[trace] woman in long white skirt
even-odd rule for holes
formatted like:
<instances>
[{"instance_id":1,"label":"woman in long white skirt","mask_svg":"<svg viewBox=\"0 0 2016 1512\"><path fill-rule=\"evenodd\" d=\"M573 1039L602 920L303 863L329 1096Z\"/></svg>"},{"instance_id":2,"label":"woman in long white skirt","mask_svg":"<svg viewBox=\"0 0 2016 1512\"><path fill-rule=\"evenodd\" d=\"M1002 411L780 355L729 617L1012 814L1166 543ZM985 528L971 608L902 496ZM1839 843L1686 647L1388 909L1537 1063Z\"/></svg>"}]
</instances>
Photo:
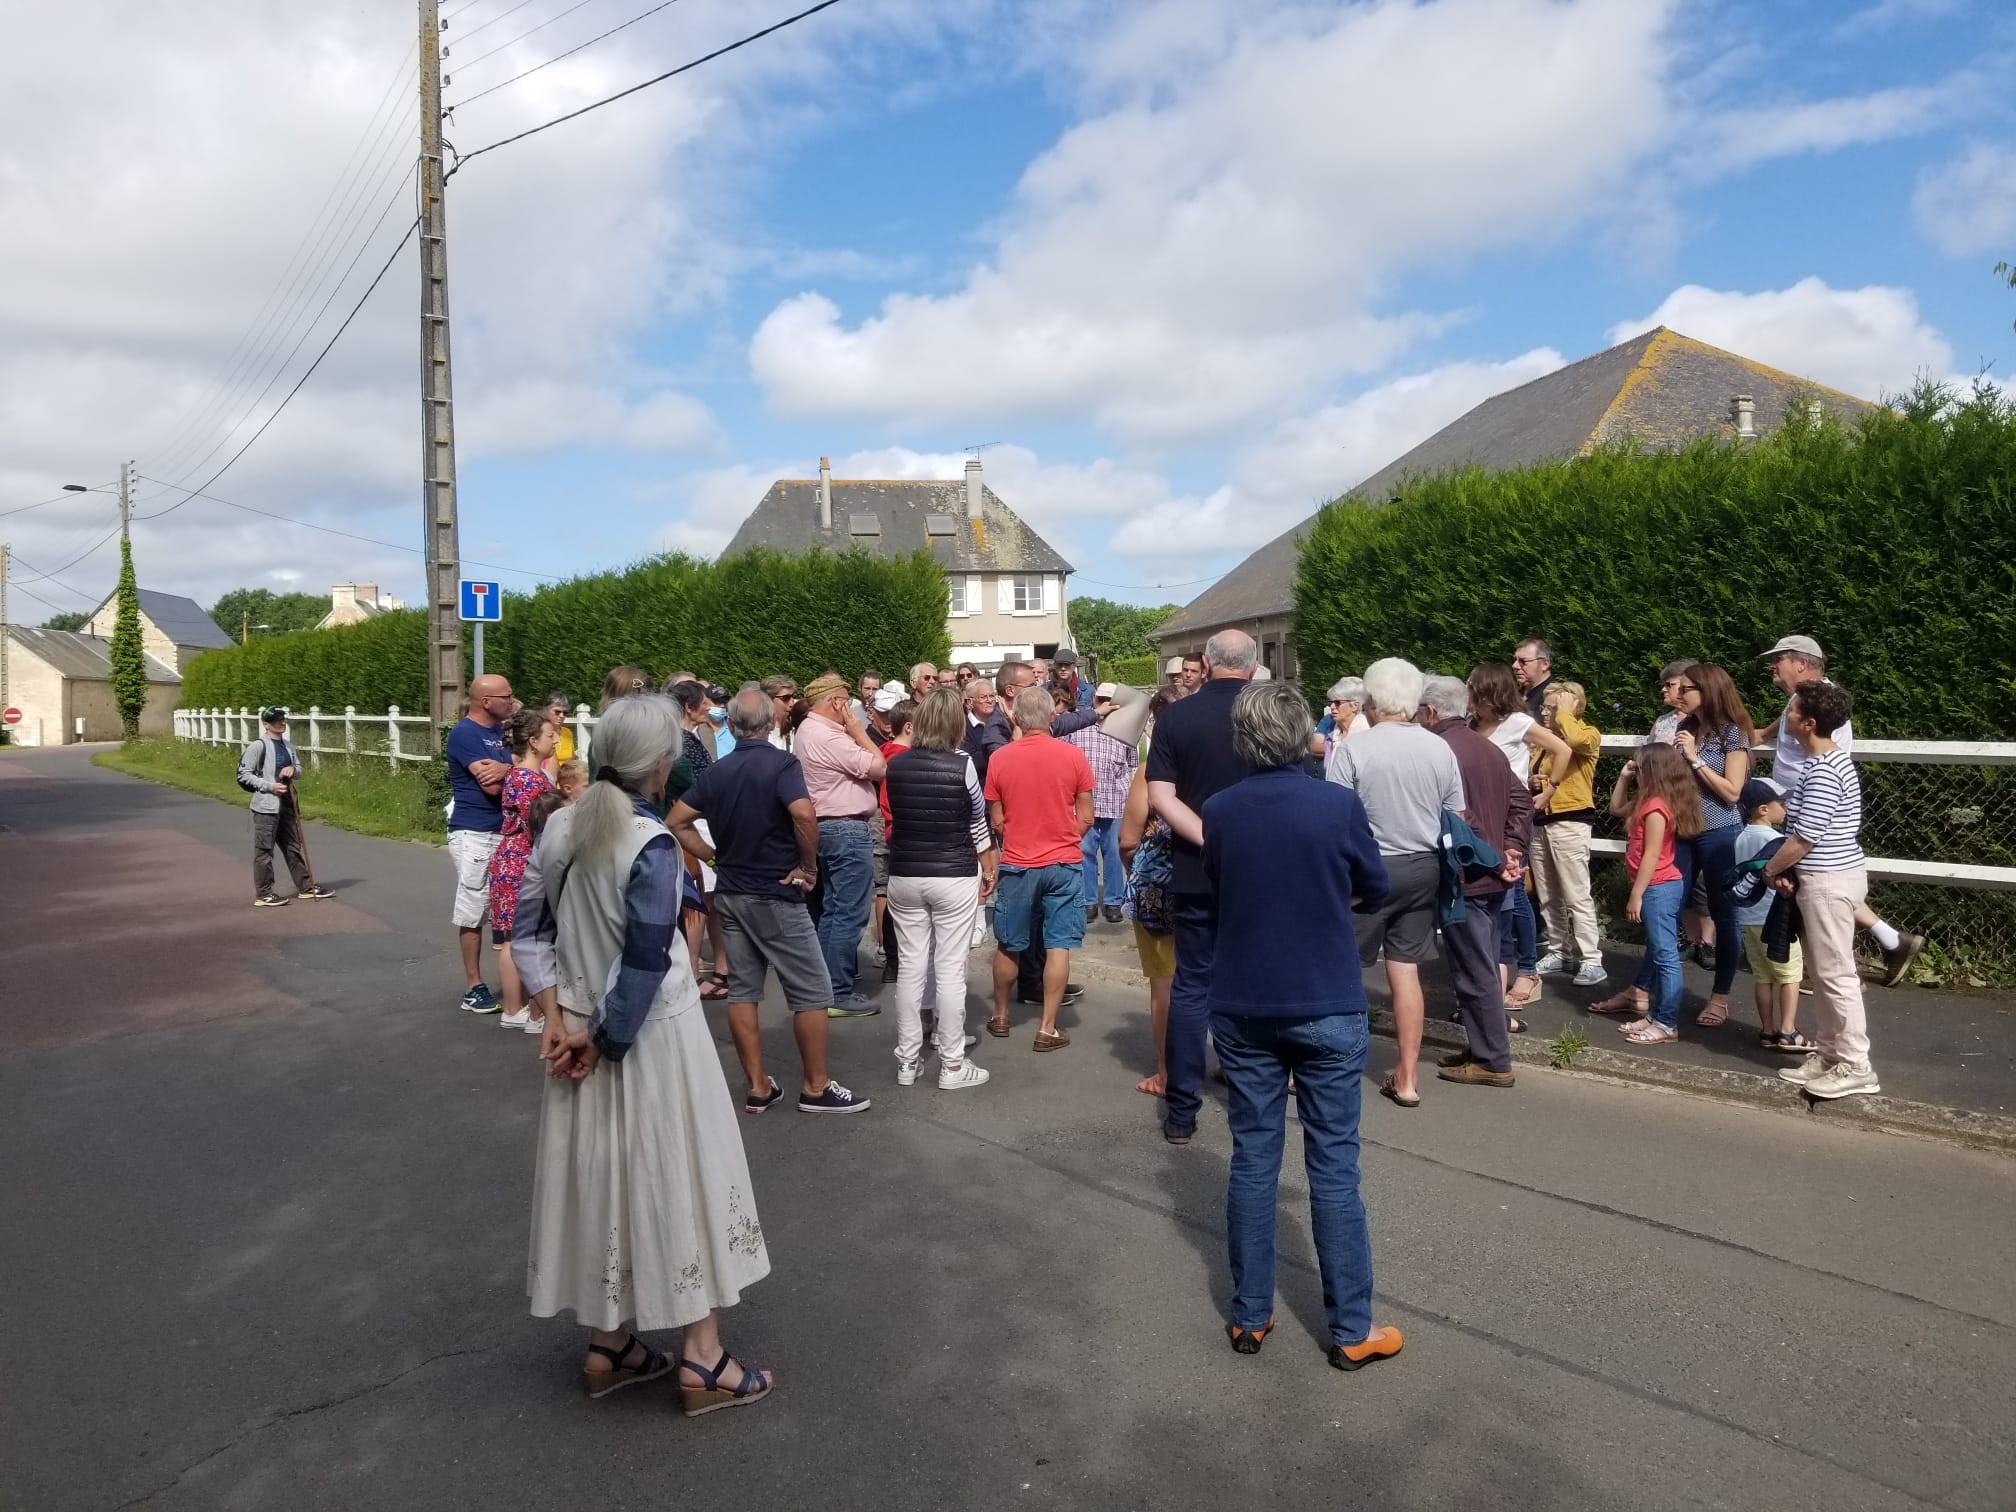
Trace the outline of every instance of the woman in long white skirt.
<instances>
[{"instance_id":1,"label":"woman in long white skirt","mask_svg":"<svg viewBox=\"0 0 2016 1512\"><path fill-rule=\"evenodd\" d=\"M678 750L679 720L670 700L645 696L612 704L596 732L594 781L579 802L553 816L528 865L511 949L528 993L549 1014L540 1054L550 1070L541 1110L527 1284L535 1317L569 1312L592 1330L582 1376L592 1398L676 1372L688 1416L759 1401L772 1389L771 1375L735 1361L720 1341L718 1312L770 1269L732 1103L691 974L672 968L682 871L675 844L645 800L661 790ZM623 1327L631 1319L638 1330L683 1329L679 1359L669 1359Z\"/></svg>"}]
</instances>

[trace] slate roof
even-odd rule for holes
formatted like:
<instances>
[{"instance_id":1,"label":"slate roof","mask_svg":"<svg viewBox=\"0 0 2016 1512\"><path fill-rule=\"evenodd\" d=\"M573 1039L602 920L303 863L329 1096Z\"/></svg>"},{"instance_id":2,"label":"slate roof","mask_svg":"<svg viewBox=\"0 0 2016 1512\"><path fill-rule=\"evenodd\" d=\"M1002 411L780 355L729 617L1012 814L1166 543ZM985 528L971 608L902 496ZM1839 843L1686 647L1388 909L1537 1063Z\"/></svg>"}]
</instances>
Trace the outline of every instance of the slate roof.
<instances>
[{"instance_id":1,"label":"slate roof","mask_svg":"<svg viewBox=\"0 0 2016 1512\"><path fill-rule=\"evenodd\" d=\"M1635 439L1650 447L1676 447L1703 437L1734 437L1731 400L1739 392L1754 398L1756 431L1767 433L1781 424L1795 399L1808 394L1849 424L1874 407L1868 402L1660 327L1486 400L1348 491L1373 506L1385 504L1404 481L1467 465L1504 469L1588 452L1610 442ZM1313 515L1258 550L1158 629L1158 637L1192 633L1291 611L1299 545L1313 523Z\"/></svg>"},{"instance_id":2,"label":"slate roof","mask_svg":"<svg viewBox=\"0 0 2016 1512\"><path fill-rule=\"evenodd\" d=\"M80 633L11 625L6 628L14 645L49 665L62 677L80 680L110 680L109 639ZM148 656L144 658L149 683L178 684L182 679L177 671Z\"/></svg>"},{"instance_id":3,"label":"slate roof","mask_svg":"<svg viewBox=\"0 0 2016 1512\"><path fill-rule=\"evenodd\" d=\"M206 649L226 648L235 643L195 601L186 597L140 587L136 592L141 612L176 646ZM91 616L95 619L116 596L116 592L100 603Z\"/></svg>"},{"instance_id":4,"label":"slate roof","mask_svg":"<svg viewBox=\"0 0 2016 1512\"><path fill-rule=\"evenodd\" d=\"M819 480L786 479L775 481L733 537L724 555L761 547L795 555L816 548L843 552L856 546L884 557L898 557L927 548L948 572L1073 572L1073 567L983 483L981 521L967 519L965 480L937 481L889 480L831 480L833 528L820 529ZM854 516L874 517L874 534L853 532ZM933 516L944 517L950 533L933 534L929 528Z\"/></svg>"}]
</instances>

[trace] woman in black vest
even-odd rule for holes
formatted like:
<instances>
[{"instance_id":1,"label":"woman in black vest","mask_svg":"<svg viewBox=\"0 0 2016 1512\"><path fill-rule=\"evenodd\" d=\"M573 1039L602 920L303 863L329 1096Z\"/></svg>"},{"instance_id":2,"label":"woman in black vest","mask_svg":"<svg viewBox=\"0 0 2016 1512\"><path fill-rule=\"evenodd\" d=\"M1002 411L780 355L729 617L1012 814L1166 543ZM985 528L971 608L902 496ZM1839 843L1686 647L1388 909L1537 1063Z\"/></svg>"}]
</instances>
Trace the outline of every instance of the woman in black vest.
<instances>
[{"instance_id":1,"label":"woman in black vest","mask_svg":"<svg viewBox=\"0 0 2016 1512\"><path fill-rule=\"evenodd\" d=\"M961 694L944 687L925 694L914 715L912 748L889 760L885 783L890 816L888 909L897 931L899 970L896 991L898 1085L912 1085L918 1077L924 1046L922 1007L927 974L933 978L936 1014L934 1040L939 1056L938 1086L945 1091L973 1087L988 1081L988 1073L966 1058L972 1042L965 1034L966 964L982 899L994 892L998 859L989 830L980 782L972 760L961 748L967 725Z\"/></svg>"}]
</instances>

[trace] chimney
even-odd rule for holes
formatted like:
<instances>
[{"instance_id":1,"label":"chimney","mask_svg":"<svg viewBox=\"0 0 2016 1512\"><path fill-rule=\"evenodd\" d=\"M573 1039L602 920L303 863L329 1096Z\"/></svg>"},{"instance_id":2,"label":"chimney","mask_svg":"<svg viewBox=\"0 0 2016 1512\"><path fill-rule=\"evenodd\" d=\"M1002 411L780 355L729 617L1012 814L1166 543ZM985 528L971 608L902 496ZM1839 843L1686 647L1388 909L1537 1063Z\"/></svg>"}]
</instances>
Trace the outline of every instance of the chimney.
<instances>
[{"instance_id":1,"label":"chimney","mask_svg":"<svg viewBox=\"0 0 2016 1512\"><path fill-rule=\"evenodd\" d=\"M830 459L822 455L820 462L819 500L820 512L820 526L823 531L831 531L833 524Z\"/></svg>"},{"instance_id":2,"label":"chimney","mask_svg":"<svg viewBox=\"0 0 2016 1512\"><path fill-rule=\"evenodd\" d=\"M339 610L347 609L354 601L356 590L356 584L340 583L332 586L331 595L332 609Z\"/></svg>"},{"instance_id":3,"label":"chimney","mask_svg":"<svg viewBox=\"0 0 2016 1512\"><path fill-rule=\"evenodd\" d=\"M1732 398L1731 412L1736 434L1739 440L1754 440L1757 434L1754 423L1755 405L1753 398L1747 394L1737 394Z\"/></svg>"},{"instance_id":4,"label":"chimney","mask_svg":"<svg viewBox=\"0 0 2016 1512\"><path fill-rule=\"evenodd\" d=\"M976 455L965 463L966 512L969 519L977 521L984 518L982 470L982 462Z\"/></svg>"},{"instance_id":5,"label":"chimney","mask_svg":"<svg viewBox=\"0 0 2016 1512\"><path fill-rule=\"evenodd\" d=\"M354 585L354 592L357 599L374 607L379 606L380 598L378 585L361 583Z\"/></svg>"}]
</instances>

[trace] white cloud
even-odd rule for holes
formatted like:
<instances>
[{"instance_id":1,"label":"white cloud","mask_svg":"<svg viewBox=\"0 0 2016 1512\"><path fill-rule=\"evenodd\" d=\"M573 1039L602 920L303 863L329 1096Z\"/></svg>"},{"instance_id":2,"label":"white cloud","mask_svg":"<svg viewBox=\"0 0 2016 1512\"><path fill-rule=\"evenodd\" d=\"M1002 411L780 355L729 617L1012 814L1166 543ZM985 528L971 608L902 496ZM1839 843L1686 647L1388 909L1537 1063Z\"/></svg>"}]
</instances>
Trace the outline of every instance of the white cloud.
<instances>
[{"instance_id":1,"label":"white cloud","mask_svg":"<svg viewBox=\"0 0 2016 1512\"><path fill-rule=\"evenodd\" d=\"M1951 256L1970 256L1995 252L2016 257L2016 149L1976 142L1961 157L1919 173L1912 205L1921 231L1942 251Z\"/></svg>"},{"instance_id":2,"label":"white cloud","mask_svg":"<svg viewBox=\"0 0 2016 1512\"><path fill-rule=\"evenodd\" d=\"M751 367L780 414L932 423L1025 416L1081 416L1125 438L1163 442L1227 436L1307 402L1341 379L1378 372L1445 318L1379 308L1386 285L1403 270L1558 236L1605 205L1666 132L1667 4L1636 0L1445 0L1431 5L1286 8L1258 18L1225 0L1216 5L1151 6L1128 26L1163 39L1148 68L1118 45L1093 48L1094 86L1119 98L1070 130L1026 171L992 255L951 295L892 294L873 316L851 325L825 296L811 291L779 304L751 341Z\"/></svg>"},{"instance_id":3,"label":"white cloud","mask_svg":"<svg viewBox=\"0 0 2016 1512\"><path fill-rule=\"evenodd\" d=\"M1843 40L1864 38L1904 25L1918 25L1945 19L1964 10L1968 0L1877 0L1871 4L1851 14L1836 27L1835 35Z\"/></svg>"},{"instance_id":4,"label":"white cloud","mask_svg":"<svg viewBox=\"0 0 2016 1512\"><path fill-rule=\"evenodd\" d=\"M1681 286L1646 317L1617 323L1608 334L1617 343L1658 325L1871 400L1907 389L1920 374L1944 379L1952 370L1953 352L1945 337L1921 319L1916 298L1909 289L1874 285L1856 289L1838 289L1810 276L1784 289L1753 292L1721 291L1697 285Z\"/></svg>"},{"instance_id":5,"label":"white cloud","mask_svg":"<svg viewBox=\"0 0 2016 1512\"><path fill-rule=\"evenodd\" d=\"M1690 169L1701 178L1713 178L1783 157L1830 152L1928 131L1952 119L1964 96L1963 86L1951 81L1935 87L1895 87L1849 96L1760 106L1719 113L1710 118L1701 144L1688 155Z\"/></svg>"}]
</instances>

